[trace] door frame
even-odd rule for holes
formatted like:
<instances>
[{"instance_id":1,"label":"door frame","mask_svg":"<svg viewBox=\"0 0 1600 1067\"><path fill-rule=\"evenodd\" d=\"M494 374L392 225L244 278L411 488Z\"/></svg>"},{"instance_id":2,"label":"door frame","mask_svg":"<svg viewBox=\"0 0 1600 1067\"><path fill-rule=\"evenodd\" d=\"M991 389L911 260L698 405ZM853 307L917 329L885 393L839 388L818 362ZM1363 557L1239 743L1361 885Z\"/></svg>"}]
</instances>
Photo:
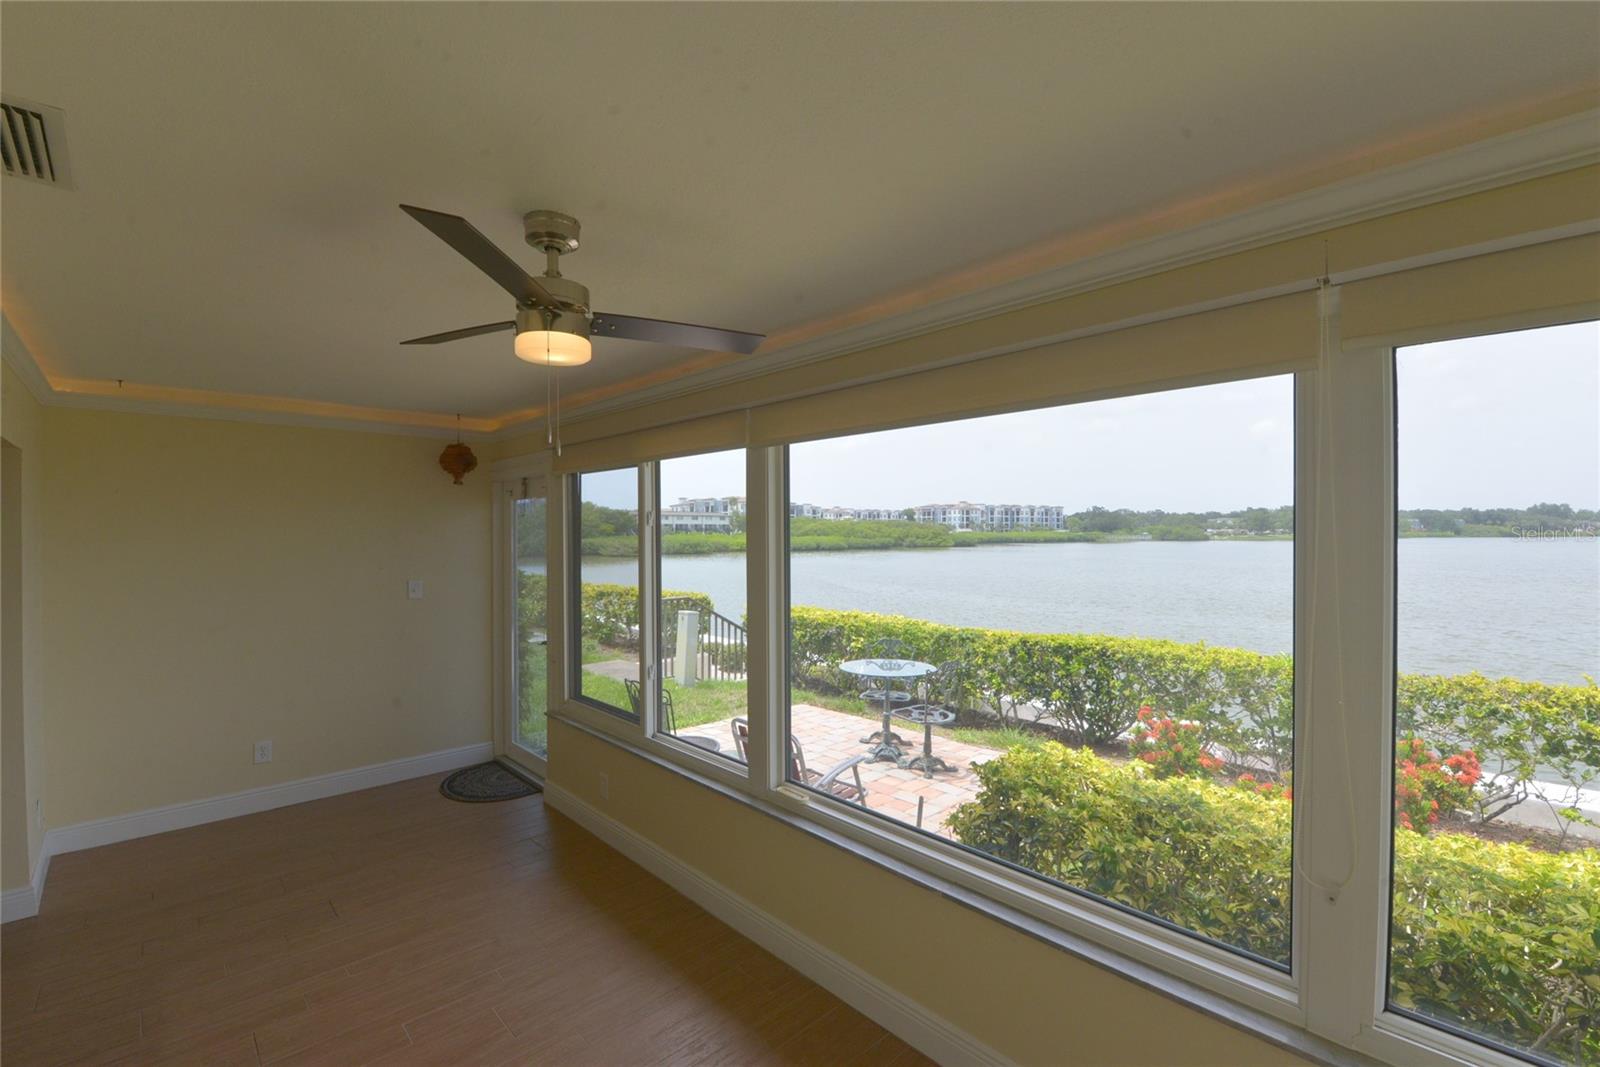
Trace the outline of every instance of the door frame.
<instances>
[{"instance_id":1,"label":"door frame","mask_svg":"<svg viewBox=\"0 0 1600 1067\"><path fill-rule=\"evenodd\" d=\"M548 752L542 755L517 742L518 693L517 670L515 520L514 501L525 498L544 498L547 518L553 525L558 508L554 507L550 490L556 480L551 477L548 452L499 462L492 466L492 553L493 557L492 628L493 713L492 736L494 752L543 781L547 774ZM547 528L547 575L551 570L548 561L554 544ZM552 660L558 643L547 644L547 660ZM547 620L547 634L552 633Z\"/></svg>"}]
</instances>

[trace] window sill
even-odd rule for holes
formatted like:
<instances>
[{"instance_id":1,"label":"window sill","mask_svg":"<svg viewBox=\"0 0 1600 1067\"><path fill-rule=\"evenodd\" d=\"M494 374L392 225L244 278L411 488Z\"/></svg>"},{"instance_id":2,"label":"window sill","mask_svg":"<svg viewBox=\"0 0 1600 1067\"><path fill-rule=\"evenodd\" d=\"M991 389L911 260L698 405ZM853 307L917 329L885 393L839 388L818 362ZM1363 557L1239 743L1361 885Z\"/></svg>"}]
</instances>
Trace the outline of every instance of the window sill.
<instances>
[{"instance_id":1,"label":"window sill","mask_svg":"<svg viewBox=\"0 0 1600 1067\"><path fill-rule=\"evenodd\" d=\"M705 772L697 758L665 748L655 751L563 709L549 713L551 718L736 802L799 832L826 843L1017 931L1306 1059L1333 1067L1369 1067L1379 1061L1327 1040L1273 1014L1230 997L1056 925L870 845L829 825L813 811L802 813L785 804L767 802ZM794 798L793 807L816 807L806 799Z\"/></svg>"}]
</instances>

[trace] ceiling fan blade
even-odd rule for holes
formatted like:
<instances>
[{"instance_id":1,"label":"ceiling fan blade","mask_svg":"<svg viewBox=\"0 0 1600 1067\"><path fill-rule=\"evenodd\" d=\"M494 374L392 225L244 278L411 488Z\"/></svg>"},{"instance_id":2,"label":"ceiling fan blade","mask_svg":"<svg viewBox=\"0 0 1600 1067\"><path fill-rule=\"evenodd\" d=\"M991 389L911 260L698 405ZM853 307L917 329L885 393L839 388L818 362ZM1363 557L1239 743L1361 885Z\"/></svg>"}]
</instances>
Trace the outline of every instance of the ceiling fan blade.
<instances>
[{"instance_id":1,"label":"ceiling fan blade","mask_svg":"<svg viewBox=\"0 0 1600 1067\"><path fill-rule=\"evenodd\" d=\"M514 330L516 325L515 321L506 321L453 330L410 339L400 342L406 345L433 344L489 334L509 330Z\"/></svg>"},{"instance_id":2,"label":"ceiling fan blade","mask_svg":"<svg viewBox=\"0 0 1600 1067\"><path fill-rule=\"evenodd\" d=\"M647 318L596 312L591 319L591 337L612 337L651 342L674 346L750 354L762 343L766 335Z\"/></svg>"},{"instance_id":3,"label":"ceiling fan blade","mask_svg":"<svg viewBox=\"0 0 1600 1067\"><path fill-rule=\"evenodd\" d=\"M519 303L530 302L540 306L555 308L559 303L539 282L465 219L459 216L402 204L401 209L427 228L512 295Z\"/></svg>"}]
</instances>

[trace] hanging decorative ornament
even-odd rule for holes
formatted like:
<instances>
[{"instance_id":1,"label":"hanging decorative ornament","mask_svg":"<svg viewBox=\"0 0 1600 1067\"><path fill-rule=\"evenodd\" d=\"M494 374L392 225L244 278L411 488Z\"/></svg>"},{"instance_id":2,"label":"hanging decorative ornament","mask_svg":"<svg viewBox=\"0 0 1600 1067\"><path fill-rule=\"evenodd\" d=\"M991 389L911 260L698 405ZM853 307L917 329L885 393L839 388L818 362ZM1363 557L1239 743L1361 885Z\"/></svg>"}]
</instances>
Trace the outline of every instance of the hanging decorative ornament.
<instances>
[{"instance_id":1,"label":"hanging decorative ornament","mask_svg":"<svg viewBox=\"0 0 1600 1067\"><path fill-rule=\"evenodd\" d=\"M457 415L458 433L456 441L446 446L439 456L439 465L444 471L452 476L455 485L463 484L463 476L476 468L479 462L471 449L460 440L460 414Z\"/></svg>"}]
</instances>

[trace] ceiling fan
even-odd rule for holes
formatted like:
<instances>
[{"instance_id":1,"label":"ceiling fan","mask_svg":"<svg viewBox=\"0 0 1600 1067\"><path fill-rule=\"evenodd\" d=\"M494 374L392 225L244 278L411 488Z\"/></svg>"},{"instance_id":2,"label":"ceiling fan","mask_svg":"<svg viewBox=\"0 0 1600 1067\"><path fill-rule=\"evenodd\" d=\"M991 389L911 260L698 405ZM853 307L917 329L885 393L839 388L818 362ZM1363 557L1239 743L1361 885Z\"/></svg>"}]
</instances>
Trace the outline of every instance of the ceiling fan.
<instances>
[{"instance_id":1,"label":"ceiling fan","mask_svg":"<svg viewBox=\"0 0 1600 1067\"><path fill-rule=\"evenodd\" d=\"M445 242L516 299L515 319L412 338L402 344L433 344L509 330L515 330L514 354L524 361L553 367L581 365L592 359L591 336L612 337L685 347L750 354L762 343L765 335L640 317L591 311L589 289L559 273L559 257L579 248L580 222L573 216L543 209L524 215L525 240L546 254L547 270L534 278L463 217L403 204L399 207Z\"/></svg>"}]
</instances>

